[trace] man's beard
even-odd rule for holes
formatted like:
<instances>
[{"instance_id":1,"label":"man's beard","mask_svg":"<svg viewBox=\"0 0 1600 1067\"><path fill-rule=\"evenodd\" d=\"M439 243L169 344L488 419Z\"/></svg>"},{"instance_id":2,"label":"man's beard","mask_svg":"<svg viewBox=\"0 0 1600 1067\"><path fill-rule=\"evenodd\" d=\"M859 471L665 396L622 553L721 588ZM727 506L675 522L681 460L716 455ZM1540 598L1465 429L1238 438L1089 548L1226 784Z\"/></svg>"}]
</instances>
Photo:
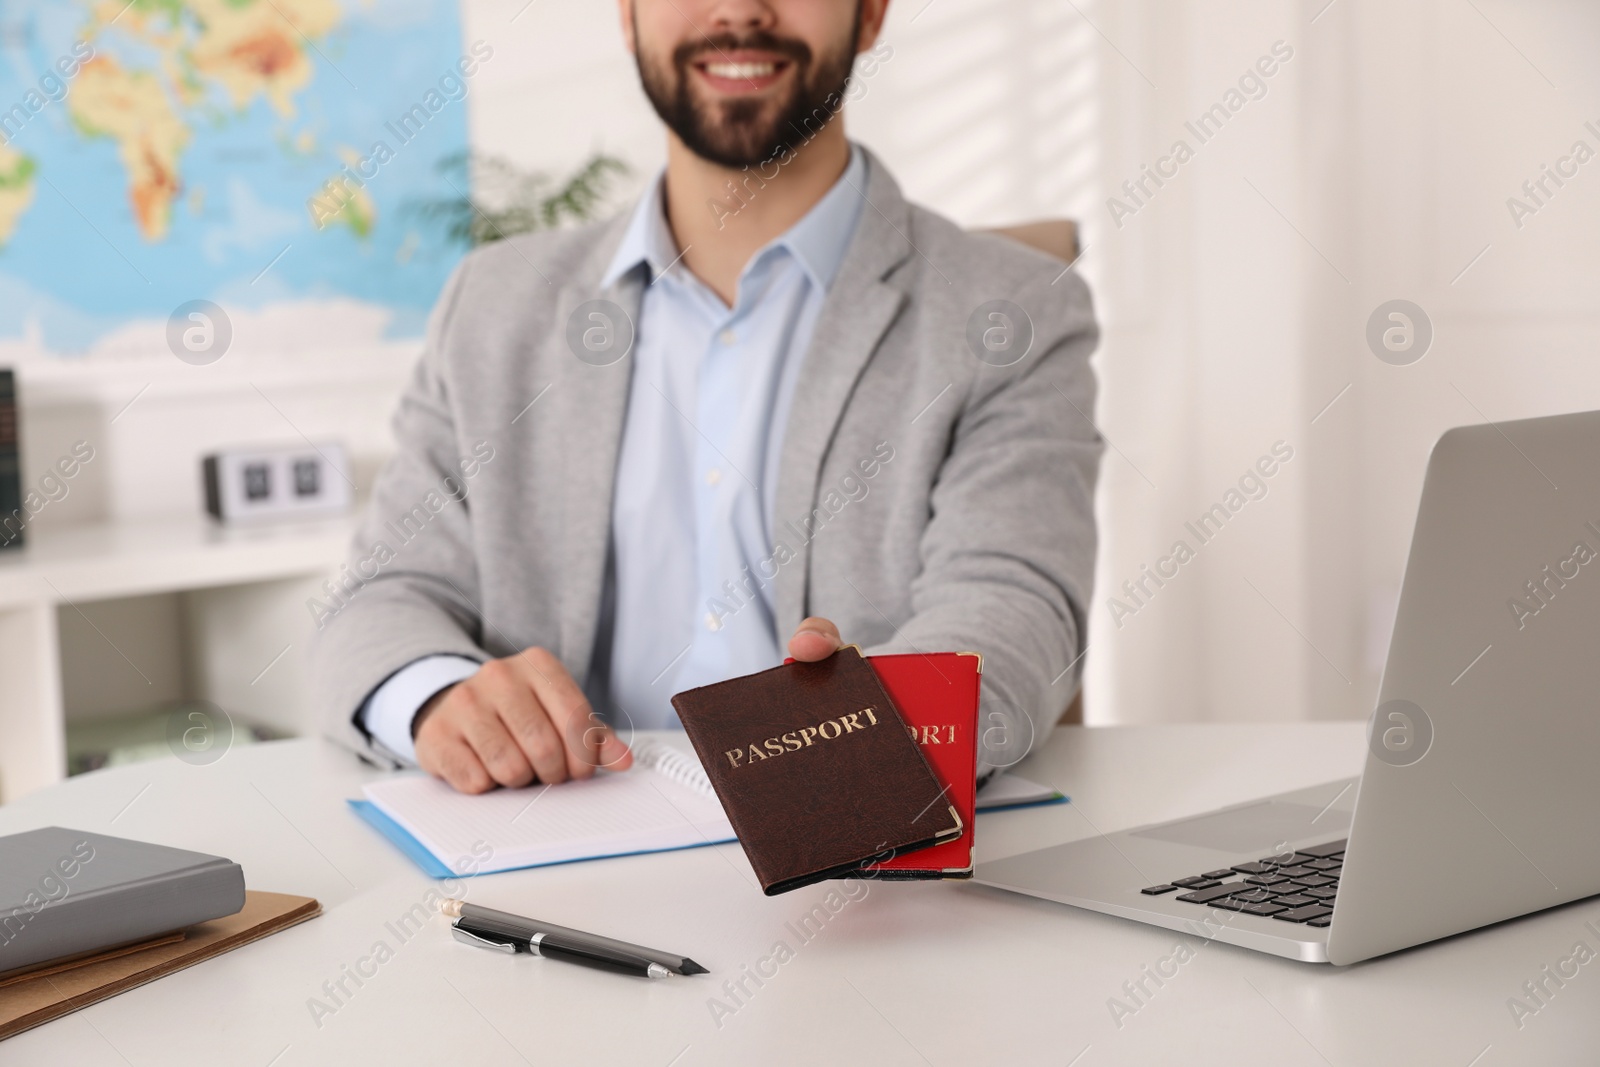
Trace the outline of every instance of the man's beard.
<instances>
[{"instance_id":1,"label":"man's beard","mask_svg":"<svg viewBox=\"0 0 1600 1067\"><path fill-rule=\"evenodd\" d=\"M675 48L669 70L648 57L642 41L637 44L637 60L642 86L660 118L694 154L710 162L733 169L751 167L793 151L834 117L842 104L859 37L859 19L852 18L850 35L843 47L822 56L813 70L813 53L804 42L759 32L747 35L719 34ZM733 100L711 105L695 98L690 82L694 62L739 49L755 49L781 55L794 68L787 97L769 109L767 100Z\"/></svg>"}]
</instances>

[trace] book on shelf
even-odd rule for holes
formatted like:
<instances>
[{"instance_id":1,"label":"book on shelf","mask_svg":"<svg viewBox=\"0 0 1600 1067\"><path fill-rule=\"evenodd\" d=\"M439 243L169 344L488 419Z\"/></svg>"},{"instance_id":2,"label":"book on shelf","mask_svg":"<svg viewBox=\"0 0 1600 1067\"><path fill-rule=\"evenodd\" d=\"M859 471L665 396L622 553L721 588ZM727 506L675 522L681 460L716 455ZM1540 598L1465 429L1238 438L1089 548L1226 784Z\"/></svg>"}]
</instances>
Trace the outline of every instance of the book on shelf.
<instances>
[{"instance_id":1,"label":"book on shelf","mask_svg":"<svg viewBox=\"0 0 1600 1067\"><path fill-rule=\"evenodd\" d=\"M23 509L20 460L20 430L16 398L15 373L11 369L0 368L0 549L23 545L26 515Z\"/></svg>"}]
</instances>

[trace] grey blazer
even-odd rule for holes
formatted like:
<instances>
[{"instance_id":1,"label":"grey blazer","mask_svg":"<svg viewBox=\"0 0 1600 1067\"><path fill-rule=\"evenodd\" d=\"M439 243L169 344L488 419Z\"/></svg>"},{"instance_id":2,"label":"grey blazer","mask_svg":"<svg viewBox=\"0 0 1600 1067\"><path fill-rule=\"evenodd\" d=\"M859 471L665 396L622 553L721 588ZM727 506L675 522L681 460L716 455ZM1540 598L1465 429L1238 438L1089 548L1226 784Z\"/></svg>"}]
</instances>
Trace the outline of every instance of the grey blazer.
<instances>
[{"instance_id":1,"label":"grey blazer","mask_svg":"<svg viewBox=\"0 0 1600 1067\"><path fill-rule=\"evenodd\" d=\"M972 234L906 200L882 163L873 158L859 227L821 311L799 379L780 459L774 524L776 621L781 641L808 615L826 616L867 653L972 650L983 653L982 766L1008 766L1042 740L1077 690L1097 539L1092 504L1102 442L1091 420L1096 387L1088 361L1098 336L1087 288L1062 263L1002 237ZM393 673L421 656L444 652L485 660L537 645L553 653L582 685L592 663L607 559L613 488L632 359L582 361L568 344L569 320L584 301L610 299L636 321L643 287L636 271L605 292L597 284L627 225L625 215L601 225L513 238L474 250L453 274L431 318L424 350L393 420L398 452L383 469L335 590L310 606L319 626L310 659L327 734L370 758L387 763L352 718L367 696ZM1021 332L1006 352L977 357L989 319L978 309L999 298L1024 309L1033 335L1021 359Z\"/></svg>"}]
</instances>

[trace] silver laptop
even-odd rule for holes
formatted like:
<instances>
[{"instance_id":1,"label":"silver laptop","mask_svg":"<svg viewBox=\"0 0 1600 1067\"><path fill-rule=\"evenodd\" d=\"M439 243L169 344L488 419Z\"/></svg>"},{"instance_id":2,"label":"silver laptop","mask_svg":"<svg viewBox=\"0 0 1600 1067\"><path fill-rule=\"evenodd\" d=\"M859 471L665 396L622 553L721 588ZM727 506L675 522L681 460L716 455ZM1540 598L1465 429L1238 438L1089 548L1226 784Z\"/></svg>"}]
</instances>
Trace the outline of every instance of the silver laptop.
<instances>
[{"instance_id":1,"label":"silver laptop","mask_svg":"<svg viewBox=\"0 0 1600 1067\"><path fill-rule=\"evenodd\" d=\"M1362 775L1162 824L1138 828L978 864L975 881L1304 961L1348 964L1600 893L1600 587L1600 411L1452 429L1439 439L1430 458Z\"/></svg>"}]
</instances>

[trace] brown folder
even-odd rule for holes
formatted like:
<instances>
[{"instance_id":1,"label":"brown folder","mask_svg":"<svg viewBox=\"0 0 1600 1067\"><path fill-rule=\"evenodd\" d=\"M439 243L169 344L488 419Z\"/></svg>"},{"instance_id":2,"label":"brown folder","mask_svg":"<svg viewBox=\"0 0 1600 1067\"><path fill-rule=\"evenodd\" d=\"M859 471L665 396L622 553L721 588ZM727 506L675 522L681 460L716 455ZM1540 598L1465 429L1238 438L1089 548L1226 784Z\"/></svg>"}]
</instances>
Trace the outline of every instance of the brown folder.
<instances>
[{"instance_id":1,"label":"brown folder","mask_svg":"<svg viewBox=\"0 0 1600 1067\"><path fill-rule=\"evenodd\" d=\"M847 646L821 662L791 664L676 694L671 700L766 894L773 895L853 872L866 865L958 836L964 824L869 663L856 646Z\"/></svg>"},{"instance_id":2,"label":"brown folder","mask_svg":"<svg viewBox=\"0 0 1600 1067\"><path fill-rule=\"evenodd\" d=\"M184 937L168 935L137 946L125 946L94 956L42 968L35 972L17 975L0 985L0 1040L282 930L319 914L321 905L313 898L247 890L245 906L236 914L191 926Z\"/></svg>"}]
</instances>

